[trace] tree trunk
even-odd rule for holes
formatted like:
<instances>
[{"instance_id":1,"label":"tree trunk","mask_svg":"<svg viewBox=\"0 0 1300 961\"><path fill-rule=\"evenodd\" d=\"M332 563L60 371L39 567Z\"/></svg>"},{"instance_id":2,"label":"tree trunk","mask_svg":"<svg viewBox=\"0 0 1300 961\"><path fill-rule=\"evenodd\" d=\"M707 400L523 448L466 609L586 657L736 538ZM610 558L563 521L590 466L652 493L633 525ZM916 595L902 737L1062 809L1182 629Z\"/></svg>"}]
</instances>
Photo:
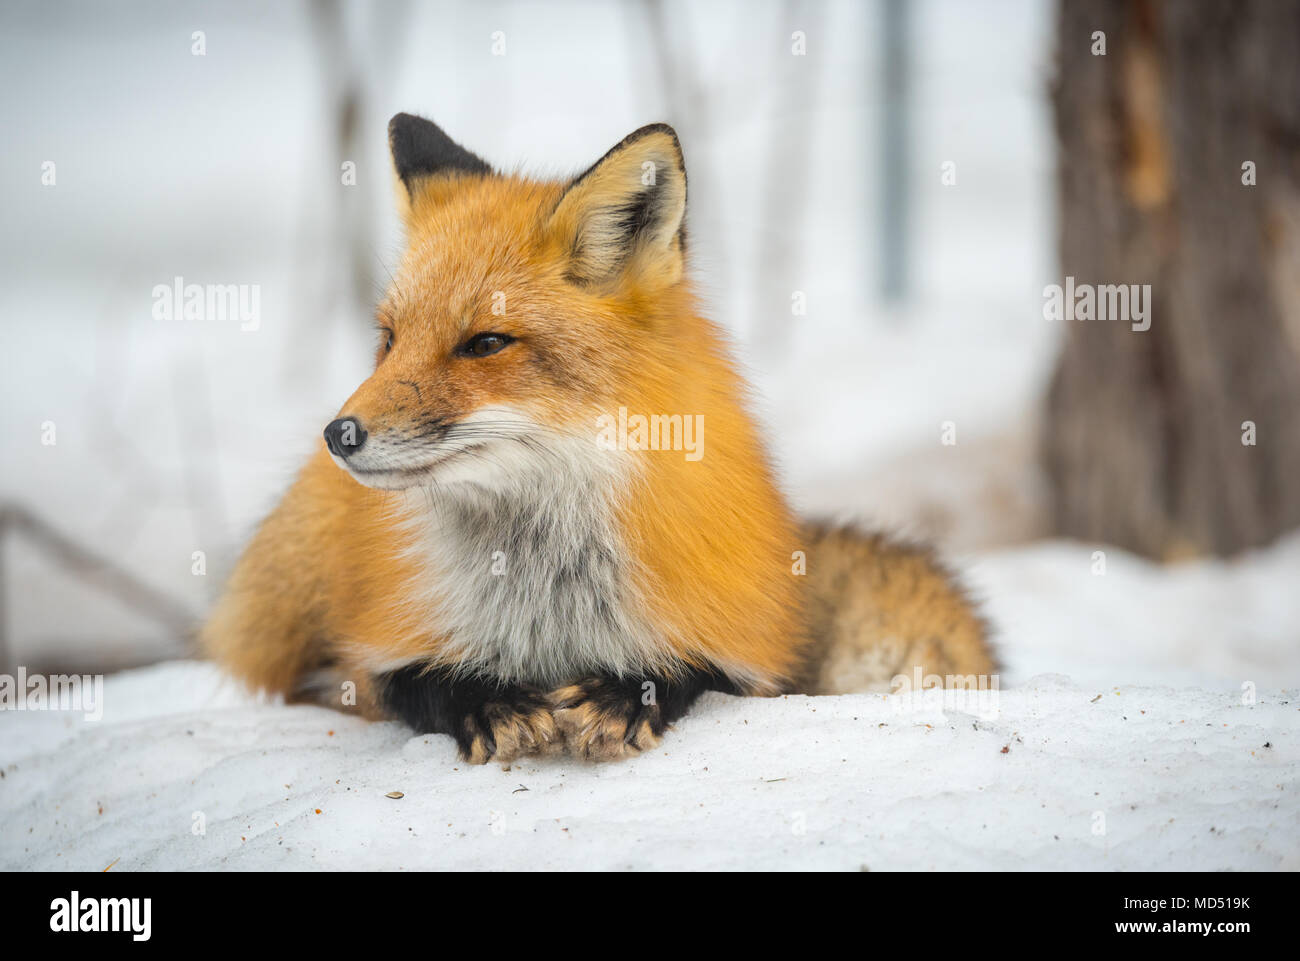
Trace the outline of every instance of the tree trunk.
<instances>
[{"instance_id":1,"label":"tree trunk","mask_svg":"<svg viewBox=\"0 0 1300 961\"><path fill-rule=\"evenodd\" d=\"M1058 73L1053 94L1059 151L1061 285L1150 284L1149 329L1136 331L1127 319L1066 320L1066 341L1049 393L1042 446L1057 533L1165 559L1207 553L1224 555L1264 543L1300 523L1300 4L1291 0L1087 0L1063 0L1058 21ZM1096 30L1105 32L1105 55L1095 55Z\"/></svg>"}]
</instances>

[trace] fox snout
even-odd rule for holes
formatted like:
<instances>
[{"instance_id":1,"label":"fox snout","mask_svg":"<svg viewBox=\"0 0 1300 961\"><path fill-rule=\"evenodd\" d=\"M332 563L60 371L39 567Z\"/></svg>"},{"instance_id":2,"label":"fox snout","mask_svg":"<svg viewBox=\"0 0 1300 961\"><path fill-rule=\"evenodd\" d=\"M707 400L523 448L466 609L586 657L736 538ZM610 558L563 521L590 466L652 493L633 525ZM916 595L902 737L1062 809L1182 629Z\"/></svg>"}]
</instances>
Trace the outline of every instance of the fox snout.
<instances>
[{"instance_id":1,"label":"fox snout","mask_svg":"<svg viewBox=\"0 0 1300 961\"><path fill-rule=\"evenodd\" d=\"M368 437L368 433L356 417L344 417L333 420L324 430L324 438L329 451L336 456L346 458L360 450Z\"/></svg>"},{"instance_id":2,"label":"fox snout","mask_svg":"<svg viewBox=\"0 0 1300 961\"><path fill-rule=\"evenodd\" d=\"M488 405L465 415L438 414L432 409L419 412L407 411L397 420L398 412L378 413L373 416L352 412L342 413L323 430L324 443L335 464L362 485L379 489L396 490L420 486L470 483L489 488L507 483L512 475L535 475L538 469L554 469L553 433L545 431L521 411L509 407Z\"/></svg>"}]
</instances>

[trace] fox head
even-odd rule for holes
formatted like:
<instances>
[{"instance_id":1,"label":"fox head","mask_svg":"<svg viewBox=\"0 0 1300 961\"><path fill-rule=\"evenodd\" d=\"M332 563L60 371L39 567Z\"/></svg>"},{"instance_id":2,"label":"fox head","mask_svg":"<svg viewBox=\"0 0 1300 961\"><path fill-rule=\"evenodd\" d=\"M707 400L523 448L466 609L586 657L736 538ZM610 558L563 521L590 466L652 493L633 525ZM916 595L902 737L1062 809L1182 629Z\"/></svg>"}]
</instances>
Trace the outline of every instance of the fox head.
<instances>
[{"instance_id":1,"label":"fox head","mask_svg":"<svg viewBox=\"0 0 1300 961\"><path fill-rule=\"evenodd\" d=\"M423 118L399 113L388 127L407 245L391 286L377 311L378 341L372 375L359 387L324 433L334 461L364 485L385 489L463 483L497 487L523 477L536 477L596 450L596 417L622 405L645 403L664 410L663 385L673 380L674 354L691 350L678 329L692 313L684 272L686 179L681 149L673 129L660 123L634 131L578 177L559 183L500 173Z\"/></svg>"}]
</instances>

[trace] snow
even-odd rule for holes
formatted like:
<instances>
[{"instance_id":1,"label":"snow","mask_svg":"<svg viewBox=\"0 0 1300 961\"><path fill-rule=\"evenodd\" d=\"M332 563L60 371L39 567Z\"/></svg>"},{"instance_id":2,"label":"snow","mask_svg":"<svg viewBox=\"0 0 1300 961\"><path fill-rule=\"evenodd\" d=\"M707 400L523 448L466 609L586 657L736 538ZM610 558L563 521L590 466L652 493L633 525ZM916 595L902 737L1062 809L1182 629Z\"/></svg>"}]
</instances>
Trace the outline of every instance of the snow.
<instances>
[{"instance_id":1,"label":"snow","mask_svg":"<svg viewBox=\"0 0 1300 961\"><path fill-rule=\"evenodd\" d=\"M244 695L211 664L173 662L109 676L98 723L71 712L3 712L0 724L0 869L145 870L202 869L964 869L1237 870L1300 869L1300 700L1293 663L1270 639L1295 633L1297 603L1283 578L1295 569L1300 537L1231 564L1208 562L1161 569L1110 550L1105 574L1093 574L1091 548L1057 543L982 556L969 575L993 594L1005 684L982 700L919 701L876 695L742 699L711 693L651 752L619 764L593 765L557 757L473 768L459 761L449 737L413 734L399 723L369 723L322 708L278 704Z\"/></svg>"},{"instance_id":2,"label":"snow","mask_svg":"<svg viewBox=\"0 0 1300 961\"><path fill-rule=\"evenodd\" d=\"M1300 688L1300 594L1295 590L1300 574L1300 533L1294 533L1270 547L1229 561L1206 560L1160 566L1111 547L1048 542L991 554L974 561L966 575L997 631L997 644L1006 667L1004 678L1014 684L1037 673L1063 672L1086 684L1116 682L1241 690L1245 683L1260 689ZM1095 573L1097 553L1104 554L1105 573Z\"/></svg>"}]
</instances>

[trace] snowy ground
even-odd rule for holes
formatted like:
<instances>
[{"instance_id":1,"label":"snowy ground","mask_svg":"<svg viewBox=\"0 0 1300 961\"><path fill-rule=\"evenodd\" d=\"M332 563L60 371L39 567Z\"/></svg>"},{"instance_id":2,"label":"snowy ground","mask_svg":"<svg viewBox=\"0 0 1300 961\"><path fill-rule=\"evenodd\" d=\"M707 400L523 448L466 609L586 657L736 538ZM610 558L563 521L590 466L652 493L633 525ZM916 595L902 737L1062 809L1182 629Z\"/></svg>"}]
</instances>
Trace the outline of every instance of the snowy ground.
<instances>
[{"instance_id":1,"label":"snowy ground","mask_svg":"<svg viewBox=\"0 0 1300 961\"><path fill-rule=\"evenodd\" d=\"M879 695L745 700L710 694L653 752L619 765L592 766L566 760L534 760L476 768L459 763L448 737L416 736L396 723L370 724L318 708L259 703L239 693L209 665L181 661L109 677L102 722L63 712L5 712L0 723L0 869L315 869L764 868L865 869L1300 869L1300 684L1291 655L1300 604L1281 579L1296 569L1300 537L1233 565L1197 564L1160 570L1111 551L1106 575L1091 574L1091 551L1077 546L1045 545L980 558L970 575L984 589L994 588L1007 686L994 701L912 706Z\"/></svg>"}]
</instances>

